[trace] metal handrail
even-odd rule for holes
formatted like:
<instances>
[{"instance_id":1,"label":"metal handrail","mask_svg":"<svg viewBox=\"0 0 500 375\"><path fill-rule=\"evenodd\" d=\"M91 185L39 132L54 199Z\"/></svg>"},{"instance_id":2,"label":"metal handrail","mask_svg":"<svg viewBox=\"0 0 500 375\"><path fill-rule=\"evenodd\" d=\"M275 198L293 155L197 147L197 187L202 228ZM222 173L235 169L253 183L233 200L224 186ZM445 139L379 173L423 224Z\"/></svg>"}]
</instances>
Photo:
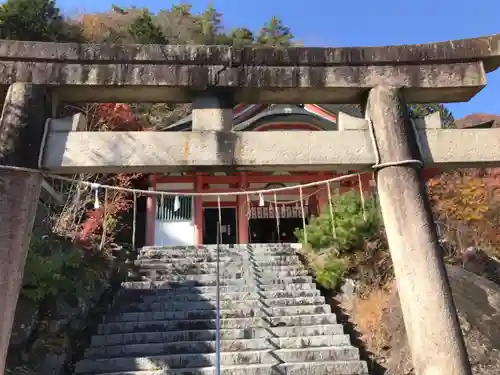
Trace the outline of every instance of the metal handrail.
<instances>
[{"instance_id":1,"label":"metal handrail","mask_svg":"<svg viewBox=\"0 0 500 375\"><path fill-rule=\"evenodd\" d=\"M216 375L220 375L221 369L220 370L221 364L220 341L220 332L221 328L220 315L220 253L221 231L221 222L218 220L217 227L216 255Z\"/></svg>"}]
</instances>

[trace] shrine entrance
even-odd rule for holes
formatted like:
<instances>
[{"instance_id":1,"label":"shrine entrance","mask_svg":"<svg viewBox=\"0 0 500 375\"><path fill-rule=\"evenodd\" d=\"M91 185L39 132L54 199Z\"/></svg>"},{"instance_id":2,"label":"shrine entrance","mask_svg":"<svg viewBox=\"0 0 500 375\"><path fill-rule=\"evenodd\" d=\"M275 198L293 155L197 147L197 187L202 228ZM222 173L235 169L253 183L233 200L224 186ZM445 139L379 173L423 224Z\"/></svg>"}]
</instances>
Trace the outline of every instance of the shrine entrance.
<instances>
[{"instance_id":1,"label":"shrine entrance","mask_svg":"<svg viewBox=\"0 0 500 375\"><path fill-rule=\"evenodd\" d=\"M223 207L221 210L221 243L226 244L235 244L238 242L237 233L237 228L236 207ZM219 218L219 212L217 208L204 208L204 212L203 219L204 217L203 236L203 244L217 244L217 229Z\"/></svg>"},{"instance_id":2,"label":"shrine entrance","mask_svg":"<svg viewBox=\"0 0 500 375\"><path fill-rule=\"evenodd\" d=\"M298 242L295 232L296 228L302 228L303 224L301 218L289 218L281 219L279 223L279 233L276 219L262 218L264 219L249 219L249 237L251 243L294 243Z\"/></svg>"},{"instance_id":3,"label":"shrine entrance","mask_svg":"<svg viewBox=\"0 0 500 375\"><path fill-rule=\"evenodd\" d=\"M295 229L303 227L302 212L300 205L295 205L284 205L278 206L277 212L275 207L271 206L259 207L252 207L250 210L250 217L248 221L249 233L249 243L295 243L299 241L295 235ZM303 210L306 224L308 223L309 207L305 204ZM276 211L278 215L278 220L276 217Z\"/></svg>"}]
</instances>

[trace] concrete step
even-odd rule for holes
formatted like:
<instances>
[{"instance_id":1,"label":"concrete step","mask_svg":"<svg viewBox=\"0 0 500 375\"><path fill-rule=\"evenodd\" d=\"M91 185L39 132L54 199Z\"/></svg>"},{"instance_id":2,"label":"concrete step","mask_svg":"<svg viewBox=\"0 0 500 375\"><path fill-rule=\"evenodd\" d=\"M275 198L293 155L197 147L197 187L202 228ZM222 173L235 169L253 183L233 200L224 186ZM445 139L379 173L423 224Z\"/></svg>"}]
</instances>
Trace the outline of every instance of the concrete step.
<instances>
[{"instance_id":1,"label":"concrete step","mask_svg":"<svg viewBox=\"0 0 500 375\"><path fill-rule=\"evenodd\" d=\"M217 248L204 249L202 248L184 250L186 249L158 248L144 248L138 253L142 256L154 256L166 254L170 256L183 257L186 255L192 255L199 254L203 255L208 254L217 254ZM253 249L243 248L229 248L221 247L219 250L219 254L265 254L278 254L291 255L296 254L299 250L285 247L265 248L257 248Z\"/></svg>"},{"instance_id":2,"label":"concrete step","mask_svg":"<svg viewBox=\"0 0 500 375\"><path fill-rule=\"evenodd\" d=\"M216 308L216 300L202 301L174 301L168 300L166 301L153 297L146 300L137 301L133 301L129 299L124 299L123 301L117 300L112 308L125 312L130 306L141 311L154 311L154 304L160 303L166 305L169 311L177 311L212 310ZM322 305L326 303L324 297L320 296L307 297L285 298L261 299L257 295L252 298L236 300L234 299L221 299L220 304L221 309L256 307L292 306L315 305Z\"/></svg>"},{"instance_id":3,"label":"concrete step","mask_svg":"<svg viewBox=\"0 0 500 375\"><path fill-rule=\"evenodd\" d=\"M167 320L124 322L113 322L100 324L98 327L98 334L110 334L121 333L167 331L216 329L216 319L202 319L200 320ZM244 327L251 328L259 328L289 326L305 326L327 324L336 324L337 320L335 314L316 314L314 315L288 316L274 317L259 317L233 318L221 319L221 329L227 329Z\"/></svg>"},{"instance_id":4,"label":"concrete step","mask_svg":"<svg viewBox=\"0 0 500 375\"><path fill-rule=\"evenodd\" d=\"M188 256L176 258L172 257L165 256L161 257L149 257L139 256L135 264L140 265L141 263L154 262L168 263L185 264L191 264L211 262L216 262L217 258L214 256L205 257L193 255L194 256ZM249 258L240 258L230 257L225 256L219 258L219 262L232 262L247 263L249 260Z\"/></svg>"},{"instance_id":5,"label":"concrete step","mask_svg":"<svg viewBox=\"0 0 500 375\"><path fill-rule=\"evenodd\" d=\"M221 277L229 277L233 275L240 277L240 275L252 275L255 273L259 275L270 275L282 277L308 275L308 271L303 266L267 267L254 267L250 265L245 265L221 264L219 268L219 273ZM212 275L214 278L217 272L217 267L207 267L205 263L195 264L183 267L170 263L152 263L140 266L138 272L144 272L155 271L159 274L184 275Z\"/></svg>"},{"instance_id":6,"label":"concrete step","mask_svg":"<svg viewBox=\"0 0 500 375\"><path fill-rule=\"evenodd\" d=\"M251 283L255 280L259 280L263 283L287 283L304 282L303 280L307 280L306 282L312 282L312 277L307 275L305 271L295 273L299 273L299 275L295 275L293 271L291 276L286 274L291 272L287 271L280 273L274 273L270 272L262 273L252 273L248 271L234 272L225 272L221 269L220 280L221 285L229 285L235 283L240 283L247 282ZM136 272L136 274L151 280L160 280L178 282L191 281L211 285L215 285L217 278L217 274L183 274L172 274L169 270L149 269L141 269Z\"/></svg>"},{"instance_id":7,"label":"concrete step","mask_svg":"<svg viewBox=\"0 0 500 375\"><path fill-rule=\"evenodd\" d=\"M124 282L120 285L126 290L138 290L150 292L157 291L163 292L167 291L182 294L216 293L216 286L186 286L182 284L175 284L165 281L137 281L133 282ZM312 283L297 283L295 284L285 284L253 285L222 285L220 288L220 294L231 293L259 292L276 291L299 291L316 290L316 285Z\"/></svg>"},{"instance_id":8,"label":"concrete step","mask_svg":"<svg viewBox=\"0 0 500 375\"><path fill-rule=\"evenodd\" d=\"M201 263L191 262L192 263L186 262L182 263L176 262L164 262L154 259L156 260L141 260L135 261L136 265L142 268L152 268L167 269L177 273L188 273L193 274L198 272L201 273L215 273L217 266L217 262L205 262ZM250 262L234 262L226 263L220 262L220 268L231 269L239 269L243 267L251 267L252 270L267 271L285 271L297 269L307 269L300 263L293 265L287 265L283 266L275 265L263 265L249 261Z\"/></svg>"},{"instance_id":9,"label":"concrete step","mask_svg":"<svg viewBox=\"0 0 500 375\"><path fill-rule=\"evenodd\" d=\"M150 290L130 289L120 289L115 298L115 304L125 304L139 302L169 302L174 303L185 302L216 302L216 293L178 293L174 290L170 290L154 289ZM262 299L266 300L271 299L291 299L311 297L320 297L320 291L316 289L312 290L290 290L292 291L280 290L254 292L232 293L220 293L220 301L240 301Z\"/></svg>"},{"instance_id":10,"label":"concrete step","mask_svg":"<svg viewBox=\"0 0 500 375\"><path fill-rule=\"evenodd\" d=\"M299 258L295 256L268 256L264 257L251 257L247 258L235 257L223 257L218 260L220 265L248 267L251 265L255 266L278 265L291 265L300 266L302 265ZM188 265L195 265L209 263L216 265L217 259L214 257L210 257L204 258L196 256L191 257L181 258L158 258L154 259L146 258L139 258L133 263L138 267L143 267L152 264L171 264L184 267Z\"/></svg>"},{"instance_id":11,"label":"concrete step","mask_svg":"<svg viewBox=\"0 0 500 375\"><path fill-rule=\"evenodd\" d=\"M216 319L216 310L195 310L189 311L185 310L177 311L169 311L170 308L168 303L160 304L150 304L143 306L144 310L136 306L130 306L127 310L123 309L117 315L109 314L106 321L109 322L135 322L164 320L191 320ZM302 306L270 307L259 306L257 307L247 306L237 309L235 308L220 310L221 318L225 319L234 318L261 317L275 317L305 315L324 314L332 313L329 305L304 305Z\"/></svg>"},{"instance_id":12,"label":"concrete step","mask_svg":"<svg viewBox=\"0 0 500 375\"><path fill-rule=\"evenodd\" d=\"M246 259L230 258L219 258L220 264L229 264L235 266L245 267L254 266L302 266L302 264L298 258L275 258L271 257ZM198 264L211 263L215 264L217 259L215 257L211 258L190 257L188 258L182 258L176 259L168 258L150 259L140 258L134 263L137 267L141 267L142 265L158 263L165 264L175 264L179 266Z\"/></svg>"},{"instance_id":13,"label":"concrete step","mask_svg":"<svg viewBox=\"0 0 500 375\"><path fill-rule=\"evenodd\" d=\"M354 361L359 360L359 350L353 347L340 346L338 347L265 350L237 352L222 352L220 358L222 366L246 365L257 364L278 365L282 363L287 363L311 361ZM159 356L150 356L138 358L132 358L86 359L78 363L75 369L75 373L79 374L84 373L97 373L119 371L153 370L164 369L189 368L212 366L216 365L216 357L215 353L190 353L188 354L178 354Z\"/></svg>"},{"instance_id":14,"label":"concrete step","mask_svg":"<svg viewBox=\"0 0 500 375\"><path fill-rule=\"evenodd\" d=\"M295 250L289 246L277 245L223 246L220 252L220 289L216 287L216 255L215 246L179 248L144 248L135 264L135 276L140 275L144 281L133 281L124 283L103 323L98 326L98 334L93 337L90 348L85 351L85 360L76 365L76 374L123 375L342 375L368 375L367 365L359 359L359 351L350 344L350 340L312 281ZM216 294L219 290L221 299L221 373L216 374Z\"/></svg>"},{"instance_id":15,"label":"concrete step","mask_svg":"<svg viewBox=\"0 0 500 375\"><path fill-rule=\"evenodd\" d=\"M212 341L216 339L216 330L212 329L210 330L191 330L159 332L145 332L123 333L93 336L91 344L92 347L162 343L188 341ZM280 338L291 337L300 337L328 335L344 335L343 326L339 324L324 324L322 325L298 326L279 327L220 329L221 340L262 339Z\"/></svg>"},{"instance_id":16,"label":"concrete step","mask_svg":"<svg viewBox=\"0 0 500 375\"><path fill-rule=\"evenodd\" d=\"M175 341L177 342L159 343L155 344L151 343L143 344L97 347L87 349L85 353L85 358L92 359L120 357L135 357L165 355L189 353L216 353L216 341ZM226 351L230 352L243 351L312 348L350 346L350 339L349 335L323 335L319 336L272 338L229 340L221 339L220 343L221 347L221 351Z\"/></svg>"},{"instance_id":17,"label":"concrete step","mask_svg":"<svg viewBox=\"0 0 500 375\"><path fill-rule=\"evenodd\" d=\"M258 278L259 277L245 279L247 278L238 279L236 278L221 278L219 281L219 285L224 286L254 286L258 285L287 284L313 283L313 279L312 276L293 276L295 277L270 278L266 277ZM204 275L193 275L196 277L191 277L179 275L157 275L155 276L152 275L143 277L150 281L162 281L170 283L174 287L199 286L214 286L217 284L215 276L214 279L199 277L200 281L197 276L206 276Z\"/></svg>"},{"instance_id":18,"label":"concrete step","mask_svg":"<svg viewBox=\"0 0 500 375\"><path fill-rule=\"evenodd\" d=\"M291 363L275 365L251 365L229 366L221 367L220 374L217 374L216 367L207 367L163 370L130 371L107 373L102 373L99 375L364 375L368 375L368 369L365 361L317 361L313 362Z\"/></svg>"},{"instance_id":19,"label":"concrete step","mask_svg":"<svg viewBox=\"0 0 500 375\"><path fill-rule=\"evenodd\" d=\"M198 261L203 261L216 262L217 258L216 253L212 254L198 254L198 253L178 255L174 254L170 254L167 252L163 252L161 253L150 253L140 254L137 258L138 261L160 261L166 263L171 263L179 261L191 261L194 259ZM251 255L245 253L239 254L219 253L219 261L222 262L232 261L237 262L245 262L250 261Z\"/></svg>"},{"instance_id":20,"label":"concrete step","mask_svg":"<svg viewBox=\"0 0 500 375\"><path fill-rule=\"evenodd\" d=\"M298 253L261 253L257 254L247 253L219 253L219 261L225 260L223 261L232 260L236 261L261 260L268 260L272 259L287 260L293 260L300 259ZM216 257L217 253L203 253L181 254L173 254L168 252L164 252L159 254L155 254L145 253L138 256L138 260L161 260L166 262L168 261L172 262L182 260L189 260L197 258L207 261L216 261Z\"/></svg>"},{"instance_id":21,"label":"concrete step","mask_svg":"<svg viewBox=\"0 0 500 375\"><path fill-rule=\"evenodd\" d=\"M203 252L183 252L185 253L166 251L146 251L138 253L138 259L148 259L152 260L159 259L167 259L174 260L195 258L216 259L217 255L217 251ZM299 254L295 251L287 251L265 252L250 252L242 251L238 252L232 251L221 251L218 253L220 259L225 258L240 260L247 260L252 258L256 259L265 258L273 258L271 257L279 258L294 257Z\"/></svg>"}]
</instances>

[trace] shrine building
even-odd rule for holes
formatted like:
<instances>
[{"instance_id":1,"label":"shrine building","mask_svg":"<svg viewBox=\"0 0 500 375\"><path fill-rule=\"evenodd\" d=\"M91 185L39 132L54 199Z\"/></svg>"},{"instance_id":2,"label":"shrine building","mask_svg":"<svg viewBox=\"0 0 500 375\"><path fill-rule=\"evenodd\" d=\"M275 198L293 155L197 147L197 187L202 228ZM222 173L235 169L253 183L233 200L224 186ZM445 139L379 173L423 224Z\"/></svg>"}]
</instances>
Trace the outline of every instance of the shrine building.
<instances>
[{"instance_id":1,"label":"shrine building","mask_svg":"<svg viewBox=\"0 0 500 375\"><path fill-rule=\"evenodd\" d=\"M297 242L294 232L295 228L303 226L302 212L304 212L306 223L311 215L319 214L321 208L328 204L328 194L325 184L302 189L302 204L300 204L300 190L296 189L276 193L276 205L274 193L243 195L223 195L232 192L276 188L320 181L344 175L347 171L275 172L266 170L229 173L172 173L150 175L150 190L186 193L191 192L221 192L220 199L222 230L222 242L226 244L263 243L290 243ZM174 197L160 196L148 197L146 219L146 245L189 245L216 244L217 224L219 217L217 195L192 197L184 196ZM361 117L360 108L352 105L269 105L257 104L249 105L239 104L234 109L233 131L330 131L337 130L337 119L340 112L357 117ZM339 194L352 189L359 189L359 179L355 178L331 184L332 190ZM191 131L191 114L166 128L165 131ZM361 176L362 192L369 193L374 188L373 174L367 173ZM425 170L425 179L437 175L437 171ZM276 212L279 217L279 234L276 218Z\"/></svg>"}]
</instances>

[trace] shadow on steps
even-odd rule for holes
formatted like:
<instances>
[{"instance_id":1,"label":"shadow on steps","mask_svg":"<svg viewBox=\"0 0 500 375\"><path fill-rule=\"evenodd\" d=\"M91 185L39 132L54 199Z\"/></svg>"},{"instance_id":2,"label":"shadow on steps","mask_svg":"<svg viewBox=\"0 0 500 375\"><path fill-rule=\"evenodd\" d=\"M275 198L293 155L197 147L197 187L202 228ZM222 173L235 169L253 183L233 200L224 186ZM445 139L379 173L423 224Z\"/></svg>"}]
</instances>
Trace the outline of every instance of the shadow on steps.
<instances>
[{"instance_id":1,"label":"shadow on steps","mask_svg":"<svg viewBox=\"0 0 500 375\"><path fill-rule=\"evenodd\" d=\"M221 375L303 375L332 374L367 375L366 363L359 361L358 350L350 345L349 337L345 334L309 277L303 274L298 258L287 249L258 249L237 249L237 254L231 254L226 248L222 258L232 258L221 269L222 318L221 325ZM215 277L215 264L210 249L171 249L147 249L140 254L138 280L124 283L104 321L100 324L83 361L76 365L76 374L151 375L215 375L216 354Z\"/></svg>"},{"instance_id":2,"label":"shadow on steps","mask_svg":"<svg viewBox=\"0 0 500 375\"><path fill-rule=\"evenodd\" d=\"M351 342L352 345L359 349L360 359L367 363L370 375L382 375L386 374L387 369L372 358L374 357L372 352L367 349L362 339L362 335L356 328L356 327L350 319L350 317L340 305L336 299L337 291L326 289L316 282L313 277L314 283L322 296L325 297L326 303L331 307L332 311L337 317L338 323L344 327L344 332L350 336ZM301 261L306 267L306 262L304 256L298 252ZM309 274L313 276L312 273Z\"/></svg>"}]
</instances>

